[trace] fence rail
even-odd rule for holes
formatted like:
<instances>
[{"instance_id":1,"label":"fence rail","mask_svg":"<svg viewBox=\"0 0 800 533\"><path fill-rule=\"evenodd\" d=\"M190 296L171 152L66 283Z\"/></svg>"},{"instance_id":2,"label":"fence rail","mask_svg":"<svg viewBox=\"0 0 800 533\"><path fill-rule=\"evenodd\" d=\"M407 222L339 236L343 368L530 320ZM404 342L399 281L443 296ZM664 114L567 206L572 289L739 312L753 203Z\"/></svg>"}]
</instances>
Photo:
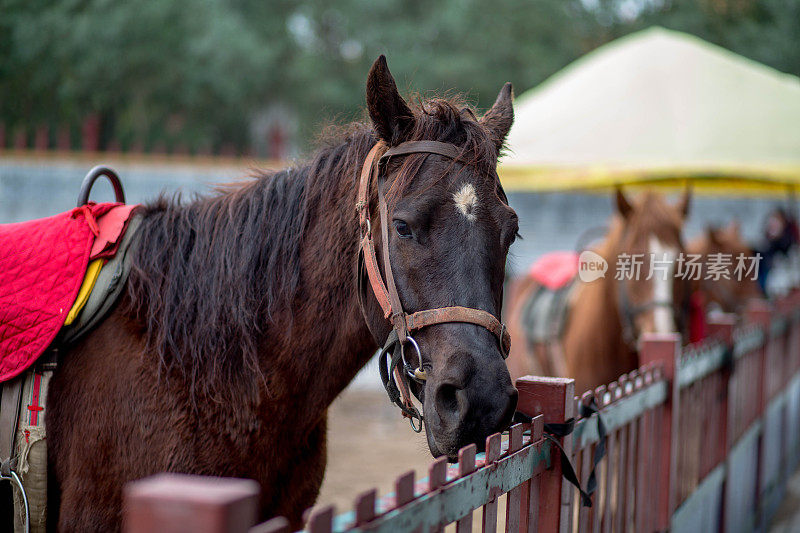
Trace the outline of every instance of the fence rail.
<instances>
[{"instance_id":1,"label":"fence rail","mask_svg":"<svg viewBox=\"0 0 800 533\"><path fill-rule=\"evenodd\" d=\"M641 368L593 391L576 398L572 379L527 376L517 381L520 411L533 417L531 424L513 426L506 437L496 434L486 439L485 452L477 453L474 444L461 450L457 464L448 465L443 458L431 463L427 477L416 481L414 471L398 476L393 493L378 499L375 489L357 497L352 511L336 516L332 506L312 511L306 525L311 533L342 531L439 531L453 523L456 531L579 531L746 531L765 526L783 497L787 477L800 462L800 291L771 304L761 302L749 309L741 321L729 314L711 318L708 337L697 344L682 347L676 334L644 336L640 348ZM126 495L126 529L138 533L137 512L156 516L165 529L180 530L180 517L186 508L197 509L197 490L182 490L181 483L220 483L212 478L169 477L171 495L183 495L154 510L154 494L164 490L165 478L139 481ZM602 445L607 452L597 466L592 508L582 506L576 489L563 478L561 450L543 434L544 424L565 423L575 418L574 432L557 440L585 484ZM596 417L579 418L579 405L595 399L608 436L602 442ZM207 533L247 531L251 524L219 527L237 522L231 518L205 522ZM280 518L250 528L250 532L288 532L286 521ZM214 513L236 513L237 506L229 501Z\"/></svg>"}]
</instances>

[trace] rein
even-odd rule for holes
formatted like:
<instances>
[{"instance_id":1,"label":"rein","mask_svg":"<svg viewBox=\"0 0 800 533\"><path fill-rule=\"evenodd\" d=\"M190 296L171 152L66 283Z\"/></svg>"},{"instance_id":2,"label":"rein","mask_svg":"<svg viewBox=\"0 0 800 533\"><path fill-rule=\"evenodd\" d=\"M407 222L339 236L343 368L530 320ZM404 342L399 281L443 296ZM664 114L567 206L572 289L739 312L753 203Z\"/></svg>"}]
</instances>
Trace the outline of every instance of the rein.
<instances>
[{"instance_id":1,"label":"rein","mask_svg":"<svg viewBox=\"0 0 800 533\"><path fill-rule=\"evenodd\" d=\"M393 276L389 253L388 210L382 187L386 178L384 171L390 158L418 153L440 155L455 161L459 160L461 153L455 145L436 141L408 141L388 149L383 142L376 143L367 156L361 169L356 208L359 216L360 238L358 267L360 307L366 319L362 267L366 272L372 291L392 329L379 355L381 378L391 401L396 404L411 421L412 428L417 432L421 431L423 417L412 401L407 378L423 384L427 380L427 375L420 347L411 334L424 328L445 323L469 323L485 328L497 338L501 353L504 359L508 357L511 339L506 327L491 313L478 309L459 306L442 307L407 313L403 309ZM370 218L369 191L373 180L377 189L382 243L381 249L385 280L381 275L378 265ZM409 344L417 353L418 363L415 367L406 360L405 349Z\"/></svg>"}]
</instances>

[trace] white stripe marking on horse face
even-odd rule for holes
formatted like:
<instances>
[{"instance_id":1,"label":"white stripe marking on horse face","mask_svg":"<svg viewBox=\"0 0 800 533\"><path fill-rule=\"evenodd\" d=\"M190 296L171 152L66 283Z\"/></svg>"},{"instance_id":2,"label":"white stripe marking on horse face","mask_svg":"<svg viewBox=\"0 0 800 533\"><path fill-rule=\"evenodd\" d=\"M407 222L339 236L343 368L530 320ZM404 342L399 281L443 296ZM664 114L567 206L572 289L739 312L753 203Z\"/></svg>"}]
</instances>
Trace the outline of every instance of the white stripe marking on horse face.
<instances>
[{"instance_id":1,"label":"white stripe marking on horse face","mask_svg":"<svg viewBox=\"0 0 800 533\"><path fill-rule=\"evenodd\" d=\"M473 222L476 220L476 216L475 212L477 207L478 201L477 195L474 186L470 183L465 183L458 192L453 194L453 198L456 206L461 213L469 222Z\"/></svg>"},{"instance_id":2,"label":"white stripe marking on horse face","mask_svg":"<svg viewBox=\"0 0 800 533\"><path fill-rule=\"evenodd\" d=\"M673 302L673 281L677 249L665 245L653 235L649 238L650 260L662 265L668 262L668 268L654 269L651 280L653 284L653 302ZM670 333L676 330L673 311L673 306L655 305L653 309L653 320L656 333Z\"/></svg>"}]
</instances>

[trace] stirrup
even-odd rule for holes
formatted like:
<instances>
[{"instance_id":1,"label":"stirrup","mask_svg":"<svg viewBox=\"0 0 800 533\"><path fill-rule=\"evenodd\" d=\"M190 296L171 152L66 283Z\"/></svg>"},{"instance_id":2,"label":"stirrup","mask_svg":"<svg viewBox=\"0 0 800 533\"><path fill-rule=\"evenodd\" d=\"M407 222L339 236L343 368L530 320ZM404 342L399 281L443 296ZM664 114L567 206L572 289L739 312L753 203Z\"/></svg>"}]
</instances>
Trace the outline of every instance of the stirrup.
<instances>
[{"instance_id":1,"label":"stirrup","mask_svg":"<svg viewBox=\"0 0 800 533\"><path fill-rule=\"evenodd\" d=\"M8 465L4 463L3 468L4 472L7 466L9 466L7 474L0 472L0 480L7 480L16 485L22 496L25 514L25 521L24 529L25 533L30 533L30 510L27 495L23 485L17 473Z\"/></svg>"}]
</instances>

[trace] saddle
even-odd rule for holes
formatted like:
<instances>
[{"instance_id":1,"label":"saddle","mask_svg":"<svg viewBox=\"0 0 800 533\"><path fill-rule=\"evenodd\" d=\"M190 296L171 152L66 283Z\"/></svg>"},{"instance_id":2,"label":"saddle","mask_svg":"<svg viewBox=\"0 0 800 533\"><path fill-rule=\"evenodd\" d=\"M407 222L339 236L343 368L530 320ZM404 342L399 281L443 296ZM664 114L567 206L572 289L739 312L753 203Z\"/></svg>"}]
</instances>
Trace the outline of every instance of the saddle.
<instances>
[{"instance_id":1,"label":"saddle","mask_svg":"<svg viewBox=\"0 0 800 533\"><path fill-rule=\"evenodd\" d=\"M44 219L12 224L0 225L0 382L5 382L19 375L32 365L52 342L65 323L72 324L80 309L70 314L88 272L95 281L105 260L115 256L134 207L118 203L90 204ZM91 293L91 289L87 287L85 297Z\"/></svg>"},{"instance_id":2,"label":"saddle","mask_svg":"<svg viewBox=\"0 0 800 533\"><path fill-rule=\"evenodd\" d=\"M11 224L0 225L0 386L2 393L0 404L0 479L10 480L14 486L16 530L43 530L46 519L46 454L44 416L48 384L56 365L59 347L74 343L105 317L121 293L129 270L129 251L133 248L141 218L136 212L137 205L125 205L121 184L115 173L104 167L95 167L84 181L79 199L79 206L69 211L43 219ZM113 203L88 202L89 190L98 176L106 176L112 181L118 201Z\"/></svg>"},{"instance_id":3,"label":"saddle","mask_svg":"<svg viewBox=\"0 0 800 533\"><path fill-rule=\"evenodd\" d=\"M573 252L553 252L544 255L531 266L528 273L529 277L535 281L537 285L523 305L521 316L521 321L528 346L532 347L538 367L543 374L559 376L564 374L565 369L560 347L560 340L566 326L569 308L573 292L577 285L578 255Z\"/></svg>"},{"instance_id":4,"label":"saddle","mask_svg":"<svg viewBox=\"0 0 800 533\"><path fill-rule=\"evenodd\" d=\"M555 291L559 290L572 283L578 273L579 254L569 251L556 251L545 254L532 265L529 270L529 276L535 280L538 284L543 286L550 290Z\"/></svg>"}]
</instances>

